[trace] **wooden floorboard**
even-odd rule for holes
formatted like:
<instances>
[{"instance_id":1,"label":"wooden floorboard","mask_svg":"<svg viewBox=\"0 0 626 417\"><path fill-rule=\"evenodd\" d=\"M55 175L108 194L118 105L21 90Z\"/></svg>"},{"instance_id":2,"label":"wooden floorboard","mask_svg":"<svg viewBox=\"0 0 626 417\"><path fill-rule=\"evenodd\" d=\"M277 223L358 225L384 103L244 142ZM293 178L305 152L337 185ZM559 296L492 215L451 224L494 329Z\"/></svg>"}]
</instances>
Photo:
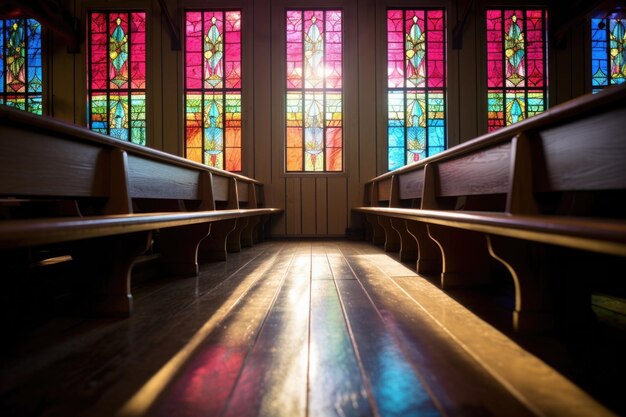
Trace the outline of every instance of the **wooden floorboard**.
<instances>
[{"instance_id":1,"label":"wooden floorboard","mask_svg":"<svg viewBox=\"0 0 626 417\"><path fill-rule=\"evenodd\" d=\"M372 244L342 240L279 241L264 242L229 256L227 261L203 264L198 278L166 278L138 283L134 288L136 309L133 317L123 320L98 320L64 316L55 317L4 346L0 371L0 415L5 416L165 417L238 416L316 417L321 416L463 416L467 417L557 415L572 406L566 415L587 415L593 402L579 389L437 288L432 282L416 274L413 264L402 263Z\"/></svg>"}]
</instances>

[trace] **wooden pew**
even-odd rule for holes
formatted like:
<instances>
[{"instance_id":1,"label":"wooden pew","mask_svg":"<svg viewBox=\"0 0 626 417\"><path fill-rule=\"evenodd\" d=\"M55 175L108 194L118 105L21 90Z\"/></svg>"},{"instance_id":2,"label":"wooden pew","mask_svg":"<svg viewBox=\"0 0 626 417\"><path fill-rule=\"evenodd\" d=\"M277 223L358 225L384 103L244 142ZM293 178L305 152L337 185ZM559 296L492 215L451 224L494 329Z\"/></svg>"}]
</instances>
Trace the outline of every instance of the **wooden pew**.
<instances>
[{"instance_id":1,"label":"wooden pew","mask_svg":"<svg viewBox=\"0 0 626 417\"><path fill-rule=\"evenodd\" d=\"M384 242L386 250L400 250L400 258L406 260L417 254L417 271L424 274L441 273L441 286L445 289L463 285L480 285L489 281L494 258L511 273L515 288L514 328L520 331L542 331L552 329L555 324L555 292L559 291L563 299L569 300L568 325L574 328L587 320L590 305L585 273L589 271L580 264L593 252L623 260L626 255L626 214L621 205L626 199L626 140L626 85L561 104L540 115L457 146L442 153L375 178L366 184L366 205L352 209L364 214L374 243Z\"/></svg>"},{"instance_id":2,"label":"wooden pew","mask_svg":"<svg viewBox=\"0 0 626 417\"><path fill-rule=\"evenodd\" d=\"M128 315L132 310L132 296L130 290L130 275L133 264L148 249L158 250L160 265L172 275L194 276L198 271L198 258L225 259L227 251L240 251L242 240L249 247L261 221L282 210L264 207L263 185L254 179L201 165L166 153L115 140L74 125L0 106L0 213L5 217L0 222L0 248L6 258L20 250L45 248L49 245L62 244L76 266L77 274L90 275L89 284L83 289L85 302L95 313L111 315Z\"/></svg>"}]
</instances>

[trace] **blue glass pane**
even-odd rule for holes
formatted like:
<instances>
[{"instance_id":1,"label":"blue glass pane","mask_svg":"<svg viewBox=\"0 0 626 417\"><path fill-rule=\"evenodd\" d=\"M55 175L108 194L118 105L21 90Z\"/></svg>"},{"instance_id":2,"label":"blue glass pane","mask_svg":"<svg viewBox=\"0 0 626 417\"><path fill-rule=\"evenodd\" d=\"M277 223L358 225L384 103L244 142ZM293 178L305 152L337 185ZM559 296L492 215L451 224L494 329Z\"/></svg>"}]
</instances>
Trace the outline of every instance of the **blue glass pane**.
<instances>
[{"instance_id":1,"label":"blue glass pane","mask_svg":"<svg viewBox=\"0 0 626 417\"><path fill-rule=\"evenodd\" d=\"M389 170L397 169L401 167L405 164L404 155L404 147L395 148L397 147L390 147L388 151L389 159L388 157Z\"/></svg>"},{"instance_id":2,"label":"blue glass pane","mask_svg":"<svg viewBox=\"0 0 626 417\"><path fill-rule=\"evenodd\" d=\"M33 92L42 93L42 77L41 42L41 25L35 20L29 19L27 20L28 34L28 48L27 52L28 60L28 74L27 83L29 92Z\"/></svg>"},{"instance_id":3,"label":"blue glass pane","mask_svg":"<svg viewBox=\"0 0 626 417\"><path fill-rule=\"evenodd\" d=\"M388 129L388 141L389 147L404 147L404 127L394 127L390 126Z\"/></svg>"}]
</instances>

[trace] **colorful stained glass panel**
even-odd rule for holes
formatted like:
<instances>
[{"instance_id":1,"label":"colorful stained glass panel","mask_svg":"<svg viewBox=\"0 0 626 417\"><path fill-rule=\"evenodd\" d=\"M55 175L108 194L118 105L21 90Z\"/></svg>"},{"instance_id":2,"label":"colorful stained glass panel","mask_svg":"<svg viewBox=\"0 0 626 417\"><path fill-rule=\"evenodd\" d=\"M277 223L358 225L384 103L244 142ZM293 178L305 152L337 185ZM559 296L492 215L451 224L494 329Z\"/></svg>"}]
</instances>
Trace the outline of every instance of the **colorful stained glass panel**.
<instances>
[{"instance_id":1,"label":"colorful stained glass panel","mask_svg":"<svg viewBox=\"0 0 626 417\"><path fill-rule=\"evenodd\" d=\"M185 15L185 100L186 104L185 131L186 158L214 167L231 171L242 171L242 83L241 10L220 11L188 11Z\"/></svg>"},{"instance_id":2,"label":"colorful stained glass panel","mask_svg":"<svg viewBox=\"0 0 626 417\"><path fill-rule=\"evenodd\" d=\"M342 92L343 74L343 43L342 10L287 10L286 15L286 98L285 167L287 172L337 172L343 170L343 96Z\"/></svg>"},{"instance_id":3,"label":"colorful stained glass panel","mask_svg":"<svg viewBox=\"0 0 626 417\"><path fill-rule=\"evenodd\" d=\"M488 10L486 14L487 20L487 94L488 130L492 131L505 126L513 124L544 111L546 107L547 87L546 46L546 14L545 10L498 9L500 10Z\"/></svg>"},{"instance_id":4,"label":"colorful stained glass panel","mask_svg":"<svg viewBox=\"0 0 626 417\"><path fill-rule=\"evenodd\" d=\"M146 145L146 13L139 11L110 12L93 12L89 14L88 71L88 121L90 129L126 141L141 145Z\"/></svg>"},{"instance_id":5,"label":"colorful stained glass panel","mask_svg":"<svg viewBox=\"0 0 626 417\"><path fill-rule=\"evenodd\" d=\"M42 78L41 37L41 26L35 19L9 19L0 21L0 67L0 103L37 114L42 114Z\"/></svg>"},{"instance_id":6,"label":"colorful stained glass panel","mask_svg":"<svg viewBox=\"0 0 626 417\"><path fill-rule=\"evenodd\" d=\"M440 9L389 9L387 13L387 101L388 169L392 170L435 154L446 148L446 37L445 12Z\"/></svg>"},{"instance_id":7,"label":"colorful stained glass panel","mask_svg":"<svg viewBox=\"0 0 626 417\"><path fill-rule=\"evenodd\" d=\"M592 91L597 92L607 86L621 84L626 80L626 23L623 17L619 18L591 19L592 57L591 56Z\"/></svg>"}]
</instances>

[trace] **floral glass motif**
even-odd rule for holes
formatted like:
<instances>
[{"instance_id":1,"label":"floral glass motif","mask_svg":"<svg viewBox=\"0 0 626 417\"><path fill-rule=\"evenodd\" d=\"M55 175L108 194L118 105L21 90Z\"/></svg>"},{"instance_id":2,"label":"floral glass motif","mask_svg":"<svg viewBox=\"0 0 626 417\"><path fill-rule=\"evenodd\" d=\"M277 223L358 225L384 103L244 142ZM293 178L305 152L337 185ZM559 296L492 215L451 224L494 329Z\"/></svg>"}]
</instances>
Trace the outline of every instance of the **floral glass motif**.
<instances>
[{"instance_id":1,"label":"floral glass motif","mask_svg":"<svg viewBox=\"0 0 626 417\"><path fill-rule=\"evenodd\" d=\"M188 11L185 15L185 104L185 132L186 157L191 160L218 168L237 172L242 170L242 92L241 11L237 10L222 11Z\"/></svg>"},{"instance_id":2,"label":"floral glass motif","mask_svg":"<svg viewBox=\"0 0 626 417\"><path fill-rule=\"evenodd\" d=\"M547 106L546 29L546 12L542 10L505 10L487 10L487 44L488 130L492 131L515 123L544 111Z\"/></svg>"},{"instance_id":3,"label":"floral glass motif","mask_svg":"<svg viewBox=\"0 0 626 417\"><path fill-rule=\"evenodd\" d=\"M93 12L89 14L90 26L88 44L88 121L90 129L123 140L142 145L146 145L146 12Z\"/></svg>"},{"instance_id":4,"label":"floral glass motif","mask_svg":"<svg viewBox=\"0 0 626 417\"><path fill-rule=\"evenodd\" d=\"M392 170L435 154L444 150L446 146L446 33L445 12L440 9L395 9L387 11L387 90L388 112L387 124L388 146L388 169Z\"/></svg>"},{"instance_id":5,"label":"floral glass motif","mask_svg":"<svg viewBox=\"0 0 626 417\"><path fill-rule=\"evenodd\" d=\"M0 103L37 114L42 115L42 68L41 45L41 26L35 19L9 19L0 21L0 45L2 49L0 55Z\"/></svg>"},{"instance_id":6,"label":"floral glass motif","mask_svg":"<svg viewBox=\"0 0 626 417\"><path fill-rule=\"evenodd\" d=\"M342 10L287 10L286 18L286 172L337 172L343 170L343 128L342 57Z\"/></svg>"},{"instance_id":7,"label":"floral glass motif","mask_svg":"<svg viewBox=\"0 0 626 417\"><path fill-rule=\"evenodd\" d=\"M607 86L620 84L624 83L626 76L626 23L623 18L609 18L603 19L591 18L592 64L591 72L592 76L592 91L595 93Z\"/></svg>"}]
</instances>

